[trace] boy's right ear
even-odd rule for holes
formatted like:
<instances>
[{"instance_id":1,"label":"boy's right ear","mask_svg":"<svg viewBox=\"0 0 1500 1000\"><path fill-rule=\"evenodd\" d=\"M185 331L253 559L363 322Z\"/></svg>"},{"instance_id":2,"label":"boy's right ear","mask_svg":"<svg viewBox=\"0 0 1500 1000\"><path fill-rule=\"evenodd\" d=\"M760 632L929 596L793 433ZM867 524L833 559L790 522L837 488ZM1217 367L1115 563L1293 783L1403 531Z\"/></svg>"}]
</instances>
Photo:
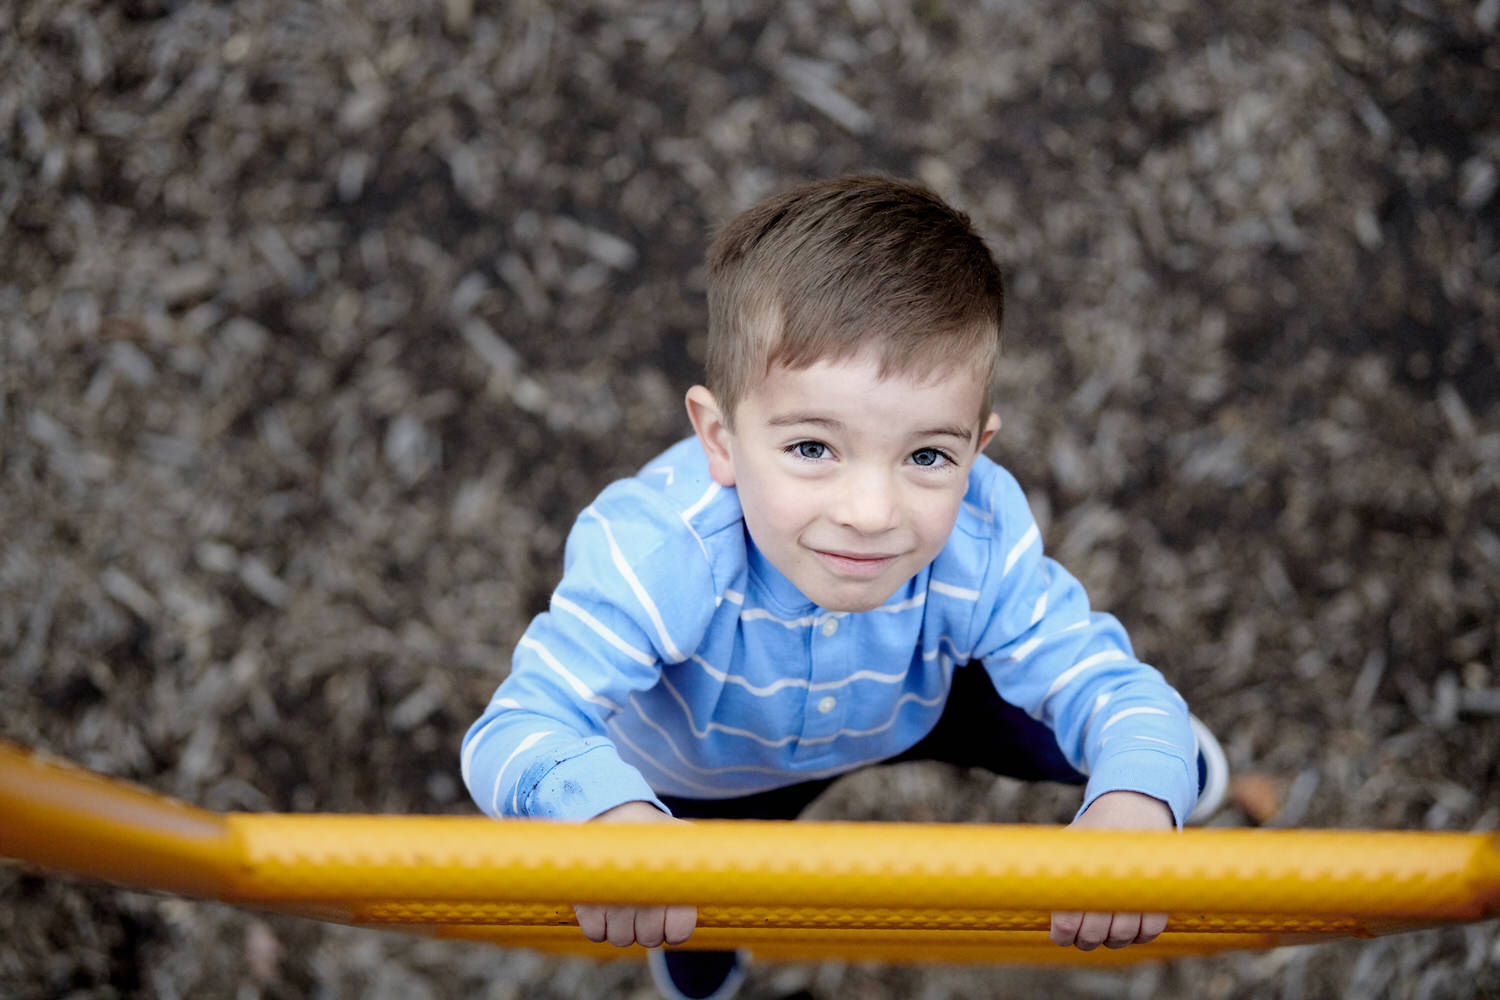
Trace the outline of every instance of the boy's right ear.
<instances>
[{"instance_id":1,"label":"boy's right ear","mask_svg":"<svg viewBox=\"0 0 1500 1000\"><path fill-rule=\"evenodd\" d=\"M730 487L735 485L732 433L716 399L705 386L695 385L687 391L685 402L690 420L708 459L710 475L721 486Z\"/></svg>"}]
</instances>

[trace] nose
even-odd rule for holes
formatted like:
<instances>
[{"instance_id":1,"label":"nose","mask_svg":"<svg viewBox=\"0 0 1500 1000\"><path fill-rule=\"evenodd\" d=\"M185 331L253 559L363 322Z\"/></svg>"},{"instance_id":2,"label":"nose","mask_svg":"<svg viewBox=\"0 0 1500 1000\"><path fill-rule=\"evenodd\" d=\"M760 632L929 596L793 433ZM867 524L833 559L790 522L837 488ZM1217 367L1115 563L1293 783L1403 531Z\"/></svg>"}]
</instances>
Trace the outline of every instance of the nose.
<instances>
[{"instance_id":1,"label":"nose","mask_svg":"<svg viewBox=\"0 0 1500 1000\"><path fill-rule=\"evenodd\" d=\"M860 474L849 474L841 485L837 506L833 512L834 519L842 525L864 534L878 534L896 527L899 522L899 488L889 477L876 469Z\"/></svg>"}]
</instances>

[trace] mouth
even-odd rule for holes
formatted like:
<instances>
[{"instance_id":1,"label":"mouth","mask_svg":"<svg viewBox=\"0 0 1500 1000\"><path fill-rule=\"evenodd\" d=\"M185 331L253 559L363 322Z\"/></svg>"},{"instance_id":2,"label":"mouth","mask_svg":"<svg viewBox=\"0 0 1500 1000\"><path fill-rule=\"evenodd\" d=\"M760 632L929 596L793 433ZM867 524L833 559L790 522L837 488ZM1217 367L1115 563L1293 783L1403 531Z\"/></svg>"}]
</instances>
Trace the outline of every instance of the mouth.
<instances>
[{"instance_id":1,"label":"mouth","mask_svg":"<svg viewBox=\"0 0 1500 1000\"><path fill-rule=\"evenodd\" d=\"M844 552L812 549L821 562L837 576L856 579L870 579L879 575L898 559L898 555Z\"/></svg>"}]
</instances>

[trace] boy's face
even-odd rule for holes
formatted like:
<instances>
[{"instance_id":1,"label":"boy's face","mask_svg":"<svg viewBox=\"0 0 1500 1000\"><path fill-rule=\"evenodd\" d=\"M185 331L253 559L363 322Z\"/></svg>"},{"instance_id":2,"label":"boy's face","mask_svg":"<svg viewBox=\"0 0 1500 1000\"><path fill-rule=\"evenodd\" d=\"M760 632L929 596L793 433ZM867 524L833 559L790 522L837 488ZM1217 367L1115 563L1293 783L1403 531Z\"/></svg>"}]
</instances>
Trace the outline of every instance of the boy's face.
<instances>
[{"instance_id":1,"label":"boy's face","mask_svg":"<svg viewBox=\"0 0 1500 1000\"><path fill-rule=\"evenodd\" d=\"M881 379L877 362L862 355L848 361L823 361L803 369L774 368L739 404L731 431L709 391L698 385L688 392L688 410L709 457L711 476L722 485L736 487L748 530L760 552L814 603L828 610L856 612L877 607L939 554L952 531L973 462L999 424L991 413L981 429L974 420L984 403L985 381L980 373L959 366L926 380L897 375Z\"/></svg>"}]
</instances>

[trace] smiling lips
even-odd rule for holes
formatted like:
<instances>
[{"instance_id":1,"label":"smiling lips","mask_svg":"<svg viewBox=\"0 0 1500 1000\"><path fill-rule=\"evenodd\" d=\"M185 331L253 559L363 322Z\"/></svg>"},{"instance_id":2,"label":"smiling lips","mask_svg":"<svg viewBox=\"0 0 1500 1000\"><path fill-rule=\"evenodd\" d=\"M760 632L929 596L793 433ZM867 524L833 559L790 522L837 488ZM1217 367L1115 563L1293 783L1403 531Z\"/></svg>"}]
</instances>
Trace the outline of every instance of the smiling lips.
<instances>
[{"instance_id":1,"label":"smiling lips","mask_svg":"<svg viewBox=\"0 0 1500 1000\"><path fill-rule=\"evenodd\" d=\"M895 561L898 557L894 555L849 553L819 550L813 550L824 564L837 575L848 578L869 579L876 577Z\"/></svg>"}]
</instances>

